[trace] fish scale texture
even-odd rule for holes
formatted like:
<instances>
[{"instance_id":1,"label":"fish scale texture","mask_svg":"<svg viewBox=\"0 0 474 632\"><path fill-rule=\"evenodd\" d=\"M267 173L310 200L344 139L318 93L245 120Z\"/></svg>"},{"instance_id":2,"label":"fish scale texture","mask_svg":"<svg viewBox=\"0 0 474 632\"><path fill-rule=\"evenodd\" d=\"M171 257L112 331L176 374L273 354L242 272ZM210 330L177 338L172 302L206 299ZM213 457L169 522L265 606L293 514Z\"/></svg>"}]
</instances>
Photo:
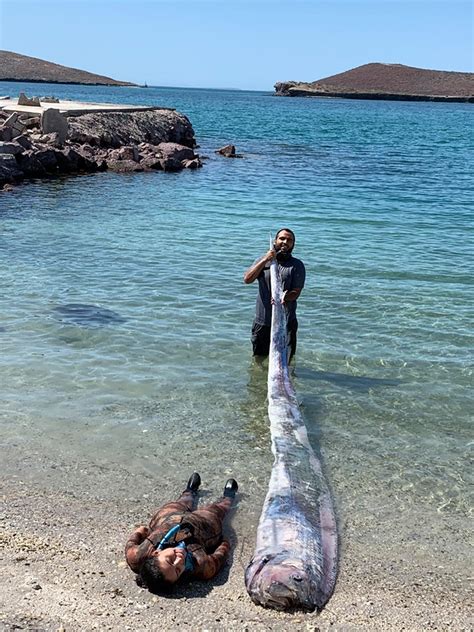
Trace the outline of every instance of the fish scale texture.
<instances>
[{"instance_id":1,"label":"fish scale texture","mask_svg":"<svg viewBox=\"0 0 474 632\"><path fill-rule=\"evenodd\" d=\"M246 587L253 601L263 606L283 610L301 609L308 611L323 607L333 592L337 574L337 528L331 496L322 472L320 461L311 447L288 370L285 309L281 303L282 289L277 263L271 263L272 295L274 299L268 381L269 414L274 460L269 486L258 527L255 553L246 571Z\"/></svg>"}]
</instances>

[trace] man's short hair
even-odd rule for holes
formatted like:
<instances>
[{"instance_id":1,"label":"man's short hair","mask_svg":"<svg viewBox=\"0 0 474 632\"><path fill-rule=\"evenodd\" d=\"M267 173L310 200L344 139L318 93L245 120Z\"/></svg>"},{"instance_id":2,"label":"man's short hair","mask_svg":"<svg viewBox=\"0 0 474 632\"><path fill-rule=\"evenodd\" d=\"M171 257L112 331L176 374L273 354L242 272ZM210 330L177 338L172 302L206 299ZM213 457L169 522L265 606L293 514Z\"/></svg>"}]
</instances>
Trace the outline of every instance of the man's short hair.
<instances>
[{"instance_id":1,"label":"man's short hair","mask_svg":"<svg viewBox=\"0 0 474 632\"><path fill-rule=\"evenodd\" d=\"M291 229L287 228L282 228L278 230L276 234L275 239L277 239L280 233L284 231L290 233L293 239L293 242L295 242L295 235L293 231Z\"/></svg>"},{"instance_id":2,"label":"man's short hair","mask_svg":"<svg viewBox=\"0 0 474 632\"><path fill-rule=\"evenodd\" d=\"M156 564L154 558L148 558L140 568L139 575L142 581L150 592L159 594L162 593L168 593L172 591L173 583L167 581L161 571Z\"/></svg>"}]
</instances>

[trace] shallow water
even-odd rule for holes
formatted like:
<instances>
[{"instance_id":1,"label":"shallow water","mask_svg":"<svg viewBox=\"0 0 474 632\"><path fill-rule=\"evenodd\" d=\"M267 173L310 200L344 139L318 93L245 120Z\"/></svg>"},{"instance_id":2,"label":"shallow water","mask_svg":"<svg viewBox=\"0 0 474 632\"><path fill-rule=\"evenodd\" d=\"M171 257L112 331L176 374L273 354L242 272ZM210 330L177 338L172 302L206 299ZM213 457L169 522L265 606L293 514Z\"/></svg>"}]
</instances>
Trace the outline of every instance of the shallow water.
<instances>
[{"instance_id":1,"label":"shallow water","mask_svg":"<svg viewBox=\"0 0 474 632\"><path fill-rule=\"evenodd\" d=\"M206 166L196 172L121 175L105 173L31 183L0 197L0 324L2 404L0 414L5 442L56 441L56 449L133 472L184 479L195 466L215 485L232 472L249 498L242 515L258 519L271 465L265 399L265 368L252 366L248 339L256 288L242 285L242 272L267 246L269 233L286 224L297 233L296 251L307 266L307 284L298 306L300 325L295 384L313 443L321 448L342 524L353 522L364 537L393 545L416 521L420 534L425 520L434 531L424 543L435 557L436 526L445 531L447 520L467 534L472 367L472 181L469 158L472 106L463 104L374 102L275 98L266 93L150 88L146 90L25 85L26 92L89 100L156 104L175 107L191 118ZM58 308L71 304L89 305L88 315L113 313L115 317L90 321L58 316ZM245 158L230 160L215 156L213 149L232 141ZM447 546L449 559L462 562L462 549ZM17 93L12 84L0 84L0 94ZM423 558L423 545L412 553Z\"/></svg>"}]
</instances>

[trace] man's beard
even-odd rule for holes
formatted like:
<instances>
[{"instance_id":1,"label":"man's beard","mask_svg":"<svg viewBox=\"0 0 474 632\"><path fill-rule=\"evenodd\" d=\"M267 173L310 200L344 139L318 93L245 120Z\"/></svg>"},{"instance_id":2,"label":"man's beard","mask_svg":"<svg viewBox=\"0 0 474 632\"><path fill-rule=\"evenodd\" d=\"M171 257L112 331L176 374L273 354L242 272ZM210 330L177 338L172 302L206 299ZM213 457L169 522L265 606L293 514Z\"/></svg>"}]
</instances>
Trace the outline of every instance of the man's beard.
<instances>
[{"instance_id":1,"label":"man's beard","mask_svg":"<svg viewBox=\"0 0 474 632\"><path fill-rule=\"evenodd\" d=\"M281 250L277 250L276 258L278 262L284 262L288 260L291 256L291 250L283 250L279 249Z\"/></svg>"}]
</instances>

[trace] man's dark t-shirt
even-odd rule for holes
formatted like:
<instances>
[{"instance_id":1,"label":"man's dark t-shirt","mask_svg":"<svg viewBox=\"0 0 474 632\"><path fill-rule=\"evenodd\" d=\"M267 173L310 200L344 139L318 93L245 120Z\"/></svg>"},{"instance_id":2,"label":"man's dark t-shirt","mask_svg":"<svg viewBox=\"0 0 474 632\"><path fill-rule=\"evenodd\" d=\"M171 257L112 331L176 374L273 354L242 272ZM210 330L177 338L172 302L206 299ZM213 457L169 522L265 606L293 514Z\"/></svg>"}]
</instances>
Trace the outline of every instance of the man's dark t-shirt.
<instances>
[{"instance_id":1,"label":"man's dark t-shirt","mask_svg":"<svg viewBox=\"0 0 474 632\"><path fill-rule=\"evenodd\" d=\"M267 263L258 277L259 289L256 304L256 309L255 322L259 324L270 326L272 312L271 301L270 278L270 263ZM290 291L294 289L303 289L305 281L305 267L302 261L291 256L286 261L278 262L282 283L283 291ZM296 320L296 313L297 301L291 301L286 304L288 317L287 321L289 325Z\"/></svg>"}]
</instances>

